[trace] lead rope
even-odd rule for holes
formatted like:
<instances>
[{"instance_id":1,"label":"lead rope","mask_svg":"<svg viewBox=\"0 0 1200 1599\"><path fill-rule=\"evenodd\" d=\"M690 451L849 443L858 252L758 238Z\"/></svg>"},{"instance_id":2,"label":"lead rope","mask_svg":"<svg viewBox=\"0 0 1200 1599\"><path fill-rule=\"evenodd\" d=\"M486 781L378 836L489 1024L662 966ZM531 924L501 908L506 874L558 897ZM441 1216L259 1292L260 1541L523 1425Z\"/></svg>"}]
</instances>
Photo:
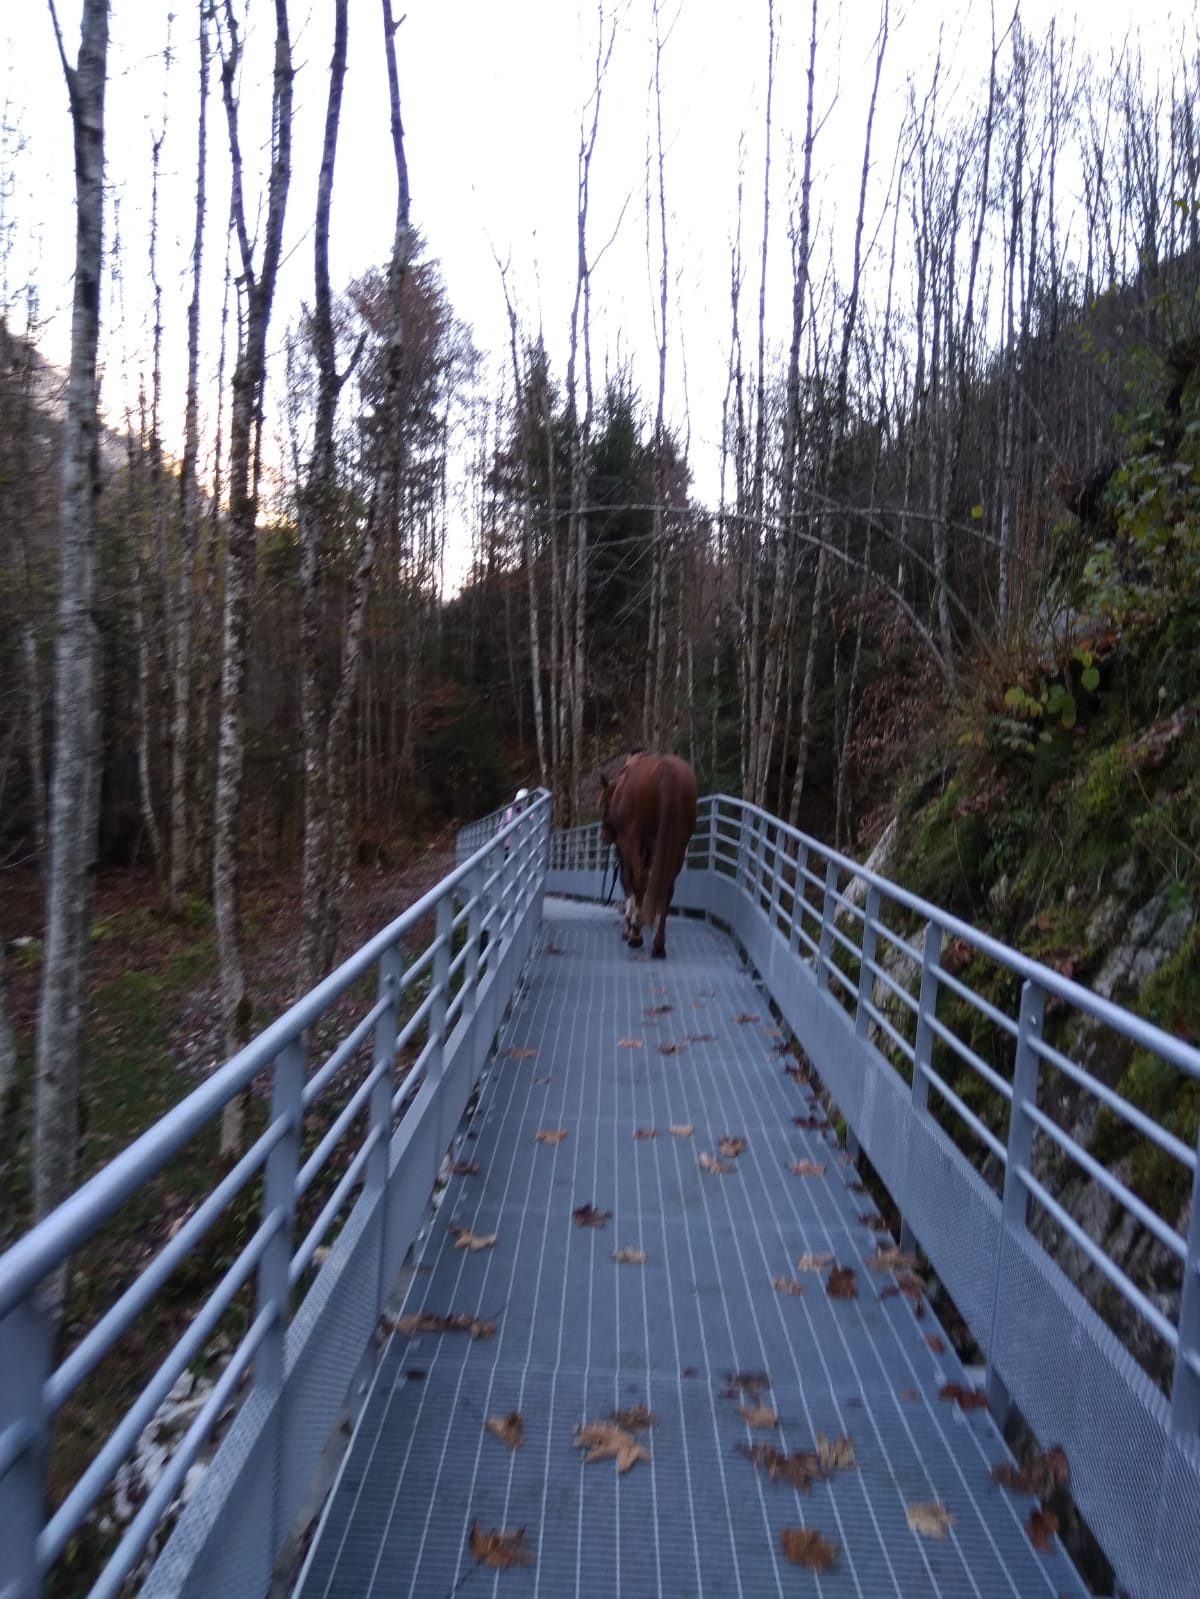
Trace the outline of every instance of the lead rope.
<instances>
[{"instance_id":1,"label":"lead rope","mask_svg":"<svg viewBox=\"0 0 1200 1599\"><path fill-rule=\"evenodd\" d=\"M604 900L604 904L611 904L616 883L619 866L619 859L615 845L610 846L613 856L613 875L607 896ZM604 881L604 869L602 865L602 894Z\"/></svg>"}]
</instances>

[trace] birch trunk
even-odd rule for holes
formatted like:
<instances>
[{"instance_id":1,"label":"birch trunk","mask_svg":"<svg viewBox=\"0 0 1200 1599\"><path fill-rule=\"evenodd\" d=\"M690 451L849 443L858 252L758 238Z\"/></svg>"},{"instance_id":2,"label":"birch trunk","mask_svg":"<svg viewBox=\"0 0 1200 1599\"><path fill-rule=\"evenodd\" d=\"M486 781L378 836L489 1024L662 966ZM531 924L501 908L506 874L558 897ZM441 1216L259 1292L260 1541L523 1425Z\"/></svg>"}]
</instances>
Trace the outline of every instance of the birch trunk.
<instances>
[{"instance_id":1,"label":"birch trunk","mask_svg":"<svg viewBox=\"0 0 1200 1599\"><path fill-rule=\"evenodd\" d=\"M76 1168L86 1007L86 968L100 768L99 714L93 601L95 576L95 504L99 486L97 357L103 217L104 119L109 16L107 0L84 0L77 65L68 65L53 3L51 10L68 89L73 127L76 186L76 252L67 412L64 433L59 525L60 579L54 682L55 711L46 886L46 930L35 1066L33 1164L34 1214L40 1220L71 1191ZM55 1314L61 1314L67 1276L64 1266L49 1288Z\"/></svg>"}]
</instances>

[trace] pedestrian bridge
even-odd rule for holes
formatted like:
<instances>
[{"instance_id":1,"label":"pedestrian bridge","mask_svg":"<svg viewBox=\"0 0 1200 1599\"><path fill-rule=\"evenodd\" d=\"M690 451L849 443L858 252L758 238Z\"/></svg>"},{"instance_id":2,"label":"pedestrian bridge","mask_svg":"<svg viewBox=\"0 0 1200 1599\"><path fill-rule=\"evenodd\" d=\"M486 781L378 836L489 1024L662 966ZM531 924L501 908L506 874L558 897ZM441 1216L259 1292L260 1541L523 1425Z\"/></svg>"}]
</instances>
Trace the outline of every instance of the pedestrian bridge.
<instances>
[{"instance_id":1,"label":"pedestrian bridge","mask_svg":"<svg viewBox=\"0 0 1200 1599\"><path fill-rule=\"evenodd\" d=\"M460 1590L548 1596L884 1595L1077 1596L1090 1591L1062 1547L1069 1493L1123 1591L1139 1599L1200 1596L1200 1196L1196 1151L1088 1073L1100 1039L1149 1055L1182 1086L1200 1074L1198 1052L741 802L705 799L660 964L628 952L602 899L603 854L596 826L551 835L548 794L535 792L510 822L488 817L462 832L455 870L0 1259L0 1596L67 1592L82 1532L104 1515L106 1564L91 1594L446 1599ZM54 1350L40 1287L248 1086L258 1098L252 1145L92 1326ZM59 1413L117 1360L121 1339L187 1269L209 1267L206 1296L173 1347L158 1349L113 1430L53 1503L45 1491ZM112 1483L185 1371L208 1375L140 1502L111 1515ZM1177 1169L1163 1215L1139 1189L1136 1158L1104 1168L1075 1137L1089 1103L1138 1150ZM212 1265L214 1231L239 1203L248 1217L231 1264ZM1015 1415L1022 1421L1020 1473L1001 1429ZM1115 1252L1132 1227L1143 1247Z\"/></svg>"}]
</instances>

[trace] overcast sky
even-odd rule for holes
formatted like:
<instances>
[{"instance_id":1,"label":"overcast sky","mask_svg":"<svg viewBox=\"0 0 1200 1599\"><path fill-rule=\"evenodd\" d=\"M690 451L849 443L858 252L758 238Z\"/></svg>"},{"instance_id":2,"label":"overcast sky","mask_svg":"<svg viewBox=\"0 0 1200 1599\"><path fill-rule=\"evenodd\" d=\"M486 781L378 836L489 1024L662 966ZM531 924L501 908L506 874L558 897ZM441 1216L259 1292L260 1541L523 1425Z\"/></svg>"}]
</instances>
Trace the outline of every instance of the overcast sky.
<instances>
[{"instance_id":1,"label":"overcast sky","mask_svg":"<svg viewBox=\"0 0 1200 1599\"><path fill-rule=\"evenodd\" d=\"M400 78L415 221L442 265L452 303L483 349L505 359L507 327L493 248L511 264L511 281L527 331L541 323L561 372L574 282L575 178L581 107L592 88L598 7L582 0L397 0ZM663 108L672 300L668 359L671 414L683 426L686 393L696 486L713 495L729 320L729 255L740 170L745 173L744 251L753 273L743 316L752 316L761 215L767 0L667 0L663 7ZM172 61L164 67L168 0L112 0L107 159L123 277L107 310L105 402L119 415L148 351L147 266L151 138L163 124L161 276L165 286L167 404L180 415L196 129L196 8L179 0L171 26ZM657 259L647 266L645 195L654 48L652 0L607 6L619 25L601 110L589 233L597 249L624 219L593 280L597 360L630 358L649 404L656 384L653 313ZM37 0L5 0L0 28L7 121L24 137L5 210L12 238L2 288L35 278L50 358L65 361L73 252L72 173L67 101L47 8ZM388 256L395 200L378 0L350 0L350 64L334 201L332 267L336 285ZM818 111L827 115L817 143L818 249L827 251L852 223L879 12L878 0L819 1ZM949 91L973 96L986 75L990 27L988 4L955 5L946 0L894 0L874 146L878 196L885 190L910 73L925 84L942 25ZM311 224L332 32L330 5L292 0L297 139L273 347L311 288ZM803 127L809 0L775 0L778 43L773 155L775 220L769 319L775 339L785 339L790 312L785 224L790 140L797 160ZM1131 19L1129 6L1096 0L1086 8L1086 45L1100 60L1135 27L1159 62L1196 30L1192 9L1150 0ZM210 107L211 183L206 342L213 370L227 188L224 122L215 80ZM264 155L270 88L261 75L274 32L271 0L251 0L244 147ZM1067 36L1077 31L1073 6L1026 0L1022 18L1036 36L1055 12ZM78 44L80 0L61 0L59 11L72 57Z\"/></svg>"}]
</instances>

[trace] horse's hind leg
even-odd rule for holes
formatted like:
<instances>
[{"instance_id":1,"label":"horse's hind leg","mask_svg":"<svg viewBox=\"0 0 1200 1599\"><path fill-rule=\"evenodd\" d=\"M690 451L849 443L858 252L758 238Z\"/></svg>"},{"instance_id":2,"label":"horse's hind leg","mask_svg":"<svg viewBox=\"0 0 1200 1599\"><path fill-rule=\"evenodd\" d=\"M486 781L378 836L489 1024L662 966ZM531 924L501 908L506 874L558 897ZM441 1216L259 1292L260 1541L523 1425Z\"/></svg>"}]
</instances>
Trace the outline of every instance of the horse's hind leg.
<instances>
[{"instance_id":1,"label":"horse's hind leg","mask_svg":"<svg viewBox=\"0 0 1200 1599\"><path fill-rule=\"evenodd\" d=\"M665 929L669 906L662 910L658 920L651 950L651 957L655 959L665 959L666 954L665 943Z\"/></svg>"},{"instance_id":2,"label":"horse's hind leg","mask_svg":"<svg viewBox=\"0 0 1200 1599\"><path fill-rule=\"evenodd\" d=\"M626 900L625 911L625 940L631 948L641 948L643 944L637 899L631 894Z\"/></svg>"}]
</instances>

